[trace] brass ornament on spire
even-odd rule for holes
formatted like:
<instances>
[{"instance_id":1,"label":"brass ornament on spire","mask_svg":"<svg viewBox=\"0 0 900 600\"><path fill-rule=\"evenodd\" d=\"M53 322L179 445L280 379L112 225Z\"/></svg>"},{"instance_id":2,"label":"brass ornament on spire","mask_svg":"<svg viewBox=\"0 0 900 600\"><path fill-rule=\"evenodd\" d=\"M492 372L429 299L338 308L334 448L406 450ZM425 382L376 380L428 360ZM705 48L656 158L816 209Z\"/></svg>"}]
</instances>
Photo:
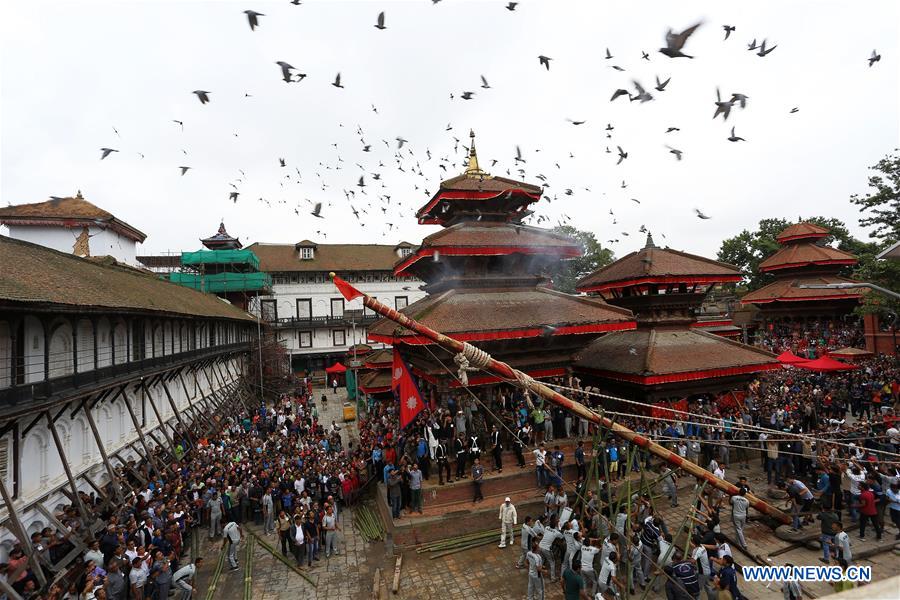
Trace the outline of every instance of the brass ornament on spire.
<instances>
[{"instance_id":1,"label":"brass ornament on spire","mask_svg":"<svg viewBox=\"0 0 900 600\"><path fill-rule=\"evenodd\" d=\"M480 169L475 146L475 135L474 130L470 129L470 145L468 163L465 173L466 176L474 178L487 178L491 176L489 174Z\"/></svg>"}]
</instances>

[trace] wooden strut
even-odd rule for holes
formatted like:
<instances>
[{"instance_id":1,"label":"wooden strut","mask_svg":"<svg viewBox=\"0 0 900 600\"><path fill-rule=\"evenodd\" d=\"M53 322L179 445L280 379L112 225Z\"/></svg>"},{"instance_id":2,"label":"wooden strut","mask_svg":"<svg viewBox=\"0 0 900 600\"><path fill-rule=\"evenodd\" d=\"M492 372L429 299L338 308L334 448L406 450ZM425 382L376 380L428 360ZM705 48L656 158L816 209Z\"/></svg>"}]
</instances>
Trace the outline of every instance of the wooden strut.
<instances>
[{"instance_id":1,"label":"wooden strut","mask_svg":"<svg viewBox=\"0 0 900 600\"><path fill-rule=\"evenodd\" d=\"M160 474L164 472L157 463L154 456L152 454L149 446L146 441L142 427L136 416L134 409L131 404L131 400L126 393L124 399L125 405L133 423L134 428L138 436L140 442L146 452L146 456L144 457L151 466Z\"/></svg>"},{"instance_id":2,"label":"wooden strut","mask_svg":"<svg viewBox=\"0 0 900 600\"><path fill-rule=\"evenodd\" d=\"M73 495L73 502L84 520L85 525L90 524L93 519L93 515L89 515L79 494L78 487L72 472L60 438L53 419L48 411L44 411L44 415L46 419L48 428L53 438L56 448Z\"/></svg>"},{"instance_id":3,"label":"wooden strut","mask_svg":"<svg viewBox=\"0 0 900 600\"><path fill-rule=\"evenodd\" d=\"M47 582L42 569L39 563L29 536L21 521L11 498L5 485L4 478L0 478L0 493L7 511L9 520L14 534L18 539L22 546L22 548L28 558L28 562L32 565L32 569L40 584L41 588L45 587ZM15 579L10 578L9 581L15 581Z\"/></svg>"},{"instance_id":4,"label":"wooden strut","mask_svg":"<svg viewBox=\"0 0 900 600\"><path fill-rule=\"evenodd\" d=\"M90 407L84 403L83 410L99 450L100 454L108 475L113 485L114 494L120 503L124 501L122 493L122 484L117 474L110 461L95 421Z\"/></svg>"},{"instance_id":5,"label":"wooden strut","mask_svg":"<svg viewBox=\"0 0 900 600\"><path fill-rule=\"evenodd\" d=\"M580 403L570 399L503 362L488 356L489 360L484 370L527 389L544 399L565 409L589 421L606 427L615 435L644 449L673 466L681 469L732 497L738 494L738 487L723 479L717 477L705 469L644 436L599 414ZM443 348L456 354L464 352L465 344L429 328L358 290L334 274L329 273L347 302L362 296L364 306L393 321L433 341ZM784 524L791 523L791 517L782 511L750 493L745 494L752 507Z\"/></svg>"},{"instance_id":6,"label":"wooden strut","mask_svg":"<svg viewBox=\"0 0 900 600\"><path fill-rule=\"evenodd\" d=\"M150 404L159 425L159 427L171 451L172 457L174 459L176 455L174 442L167 429L167 424L163 420L157 406L153 399L153 395L142 380L141 384L144 395L148 398Z\"/></svg>"}]
</instances>

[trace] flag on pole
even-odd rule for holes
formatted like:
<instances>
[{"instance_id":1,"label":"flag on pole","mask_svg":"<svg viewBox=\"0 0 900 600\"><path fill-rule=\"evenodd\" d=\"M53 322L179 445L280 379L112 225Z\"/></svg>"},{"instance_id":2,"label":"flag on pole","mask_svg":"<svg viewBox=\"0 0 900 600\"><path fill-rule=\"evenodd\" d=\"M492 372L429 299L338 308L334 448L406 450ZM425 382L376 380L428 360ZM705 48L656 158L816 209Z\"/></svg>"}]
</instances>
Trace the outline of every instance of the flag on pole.
<instances>
[{"instance_id":1,"label":"flag on pole","mask_svg":"<svg viewBox=\"0 0 900 600\"><path fill-rule=\"evenodd\" d=\"M395 394L400 404L400 423L401 429L405 428L425 407L420 393L405 362L395 346L393 350L392 379L392 390Z\"/></svg>"},{"instance_id":2,"label":"flag on pole","mask_svg":"<svg viewBox=\"0 0 900 600\"><path fill-rule=\"evenodd\" d=\"M341 278L336 276L333 272L329 274L333 277L333 282L347 302L359 297L363 296L363 293Z\"/></svg>"}]
</instances>

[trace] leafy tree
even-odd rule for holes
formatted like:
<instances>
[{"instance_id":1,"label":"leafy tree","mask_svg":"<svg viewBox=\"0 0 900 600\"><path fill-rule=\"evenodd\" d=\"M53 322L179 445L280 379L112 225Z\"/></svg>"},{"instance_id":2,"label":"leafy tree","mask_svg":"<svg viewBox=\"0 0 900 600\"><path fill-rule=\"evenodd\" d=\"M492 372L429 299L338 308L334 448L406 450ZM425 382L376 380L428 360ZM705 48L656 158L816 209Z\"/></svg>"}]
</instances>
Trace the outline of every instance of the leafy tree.
<instances>
[{"instance_id":1,"label":"leafy tree","mask_svg":"<svg viewBox=\"0 0 900 600\"><path fill-rule=\"evenodd\" d=\"M845 224L838 219L818 216L799 217L797 222L774 218L760 220L756 230L751 231L746 229L736 236L723 241L717 256L718 260L735 265L743 271L747 280L747 290L752 291L770 283L775 278L759 270L759 264L772 255L782 246L775 239L779 233L793 223L802 221L812 223L829 229L830 235L818 243L830 244L837 241L837 248L860 256L871 255L873 259L877 249L876 245L858 240L850 234ZM852 270L848 268L843 274L850 275Z\"/></svg>"},{"instance_id":2,"label":"leafy tree","mask_svg":"<svg viewBox=\"0 0 900 600\"><path fill-rule=\"evenodd\" d=\"M577 258L561 261L554 266L548 274L551 278L554 288L560 291L568 293L576 293L575 286L578 280L599 268L607 265L614 261L614 255L611 249L603 248L592 232L579 230L569 225L555 227L552 231L557 234L565 235L576 239L582 247L583 255Z\"/></svg>"},{"instance_id":3,"label":"leafy tree","mask_svg":"<svg viewBox=\"0 0 900 600\"><path fill-rule=\"evenodd\" d=\"M869 177L869 185L876 192L866 194L863 198L855 194L851 197L851 202L859 207L860 212L866 214L859 221L860 225L874 228L869 236L883 242L894 243L900 239L900 156L889 154L883 158L874 166L869 168L877 173Z\"/></svg>"}]
</instances>

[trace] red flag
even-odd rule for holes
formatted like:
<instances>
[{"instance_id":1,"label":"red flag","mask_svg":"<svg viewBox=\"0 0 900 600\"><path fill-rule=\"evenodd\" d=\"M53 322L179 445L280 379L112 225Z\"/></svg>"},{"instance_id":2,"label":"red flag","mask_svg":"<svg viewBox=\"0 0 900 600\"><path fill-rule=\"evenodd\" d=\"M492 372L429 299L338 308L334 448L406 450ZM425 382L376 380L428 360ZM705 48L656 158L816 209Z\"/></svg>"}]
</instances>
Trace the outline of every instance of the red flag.
<instances>
[{"instance_id":1,"label":"red flag","mask_svg":"<svg viewBox=\"0 0 900 600\"><path fill-rule=\"evenodd\" d=\"M405 428L425 407L420 393L405 362L395 346L393 350L392 381L391 387L400 402L400 423L401 429Z\"/></svg>"},{"instance_id":2,"label":"red flag","mask_svg":"<svg viewBox=\"0 0 900 600\"><path fill-rule=\"evenodd\" d=\"M341 278L335 275L333 278L334 283L344 298L349 302L358 297L363 296L363 293L358 290Z\"/></svg>"}]
</instances>

